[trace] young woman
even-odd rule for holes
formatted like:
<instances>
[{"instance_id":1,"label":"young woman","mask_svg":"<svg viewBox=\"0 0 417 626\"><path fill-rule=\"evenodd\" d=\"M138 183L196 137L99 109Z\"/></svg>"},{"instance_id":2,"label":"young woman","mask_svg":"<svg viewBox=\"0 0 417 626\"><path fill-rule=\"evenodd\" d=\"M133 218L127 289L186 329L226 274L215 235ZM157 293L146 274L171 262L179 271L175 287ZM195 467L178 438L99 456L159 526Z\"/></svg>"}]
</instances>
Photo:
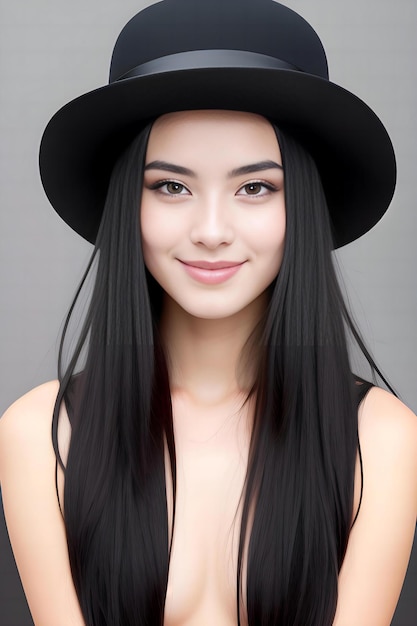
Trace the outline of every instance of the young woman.
<instances>
[{"instance_id":1,"label":"young woman","mask_svg":"<svg viewBox=\"0 0 417 626\"><path fill-rule=\"evenodd\" d=\"M417 513L417 419L393 394L353 376L349 362L346 337L349 332L378 373L346 310L332 266L331 250L367 232L387 209L395 184L395 164L390 140L377 116L353 95L328 81L326 60L320 40L308 24L292 11L269 0L206 2L166 0L138 14L122 31L113 54L110 85L72 101L54 116L43 136L40 161L43 183L54 208L78 232L96 245L90 267L95 282L79 340L57 380L33 390L12 406L0 422L0 477L10 538L35 625L114 626L147 625L388 626L401 589L411 549Z\"/></svg>"}]
</instances>

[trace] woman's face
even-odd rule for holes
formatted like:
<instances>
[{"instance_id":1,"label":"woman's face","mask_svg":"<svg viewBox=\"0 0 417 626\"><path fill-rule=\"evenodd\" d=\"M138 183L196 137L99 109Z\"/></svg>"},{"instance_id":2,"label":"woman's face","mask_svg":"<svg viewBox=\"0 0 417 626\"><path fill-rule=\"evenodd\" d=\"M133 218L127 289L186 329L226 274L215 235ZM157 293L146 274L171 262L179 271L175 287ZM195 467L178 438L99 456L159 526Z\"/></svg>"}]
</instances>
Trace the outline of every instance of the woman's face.
<instances>
[{"instance_id":1,"label":"woman's face","mask_svg":"<svg viewBox=\"0 0 417 626\"><path fill-rule=\"evenodd\" d=\"M273 128L267 120L255 114L224 111L189 111L167 114L157 119L151 131L147 150L141 210L141 229L145 264L167 295L189 314L201 318L213 319L229 317L259 300L277 275L282 261L285 233L285 211L284 186L281 155Z\"/></svg>"}]
</instances>

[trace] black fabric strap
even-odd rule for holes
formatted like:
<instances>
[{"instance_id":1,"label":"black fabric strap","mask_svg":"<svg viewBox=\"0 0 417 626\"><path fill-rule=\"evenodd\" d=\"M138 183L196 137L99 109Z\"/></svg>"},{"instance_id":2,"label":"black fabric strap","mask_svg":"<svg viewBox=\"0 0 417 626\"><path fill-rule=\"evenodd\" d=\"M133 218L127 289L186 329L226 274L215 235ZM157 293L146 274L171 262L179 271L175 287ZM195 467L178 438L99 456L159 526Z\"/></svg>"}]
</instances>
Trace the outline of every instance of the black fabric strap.
<instances>
[{"instance_id":1,"label":"black fabric strap","mask_svg":"<svg viewBox=\"0 0 417 626\"><path fill-rule=\"evenodd\" d=\"M118 78L116 82L130 78L166 72L197 69L220 68L245 68L280 69L296 71L303 71L295 66L285 61L270 56L248 51L215 49L217 50L198 50L183 52L161 57L141 64L133 68Z\"/></svg>"},{"instance_id":2,"label":"black fabric strap","mask_svg":"<svg viewBox=\"0 0 417 626\"><path fill-rule=\"evenodd\" d=\"M363 496L363 490L364 474L362 454L359 437L359 433L357 433L357 445L360 468L360 494L358 506L354 519L352 523L351 528L352 529L358 517L360 510L362 502ZM355 377L355 390L357 394L357 401L358 409L360 404L374 384L359 377Z\"/></svg>"}]
</instances>

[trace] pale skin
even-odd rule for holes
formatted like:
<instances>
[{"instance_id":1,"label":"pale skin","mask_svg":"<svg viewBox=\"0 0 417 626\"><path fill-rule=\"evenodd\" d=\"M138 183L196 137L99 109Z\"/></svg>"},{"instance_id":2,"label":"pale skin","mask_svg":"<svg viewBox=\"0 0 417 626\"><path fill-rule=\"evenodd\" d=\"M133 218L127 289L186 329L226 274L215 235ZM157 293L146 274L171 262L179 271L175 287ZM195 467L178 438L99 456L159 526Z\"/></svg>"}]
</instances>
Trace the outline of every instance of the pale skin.
<instances>
[{"instance_id":1,"label":"pale skin","mask_svg":"<svg viewBox=\"0 0 417 626\"><path fill-rule=\"evenodd\" d=\"M167 596L165 626L235 626L235 571L239 517L233 524L245 473L252 415L250 403L241 408L247 390L245 374L238 366L240 351L265 305L267 287L279 270L285 236L285 208L281 157L272 127L262 117L243 113L199 111L170 114L159 119L152 129L148 147L141 216L145 263L166 292L162 321L162 332L169 356L178 475L176 524ZM358 419L365 478L361 509L353 529L339 579L339 597L334 626L389 626L408 565L417 514L417 417L395 397L381 389L373 388L360 405ZM10 407L0 422L0 476L6 520L19 572L36 626L80 626L84 624L71 578L63 521L55 492L55 457L51 441L51 416L59 384L55 380L29 392ZM206 284L189 275L182 262L222 260L242 264L234 276L217 284ZM61 453L65 462L70 436L69 422L63 408L59 434ZM357 466L352 520L359 505L360 475ZM172 511L171 482L167 472L168 510ZM64 474L59 470L59 494L63 503ZM239 167L258 164L258 170L243 174ZM186 168L187 173L171 170L169 164Z\"/></svg>"}]
</instances>

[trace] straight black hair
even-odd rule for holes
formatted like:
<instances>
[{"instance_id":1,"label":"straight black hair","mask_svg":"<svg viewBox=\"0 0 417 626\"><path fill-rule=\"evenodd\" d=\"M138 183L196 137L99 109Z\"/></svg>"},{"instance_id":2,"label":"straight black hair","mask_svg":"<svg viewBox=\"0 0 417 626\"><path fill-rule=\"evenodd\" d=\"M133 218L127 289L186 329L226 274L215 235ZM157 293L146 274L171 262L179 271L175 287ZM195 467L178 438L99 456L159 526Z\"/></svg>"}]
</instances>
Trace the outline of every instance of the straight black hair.
<instances>
[{"instance_id":1,"label":"straight black hair","mask_svg":"<svg viewBox=\"0 0 417 626\"><path fill-rule=\"evenodd\" d=\"M243 511L239 552L238 595L239 599L243 549L251 504L255 503L248 553L247 608L250 625L312 626L332 623L336 608L338 575L346 549L352 517L355 461L357 450L357 407L353 377L350 369L343 316L348 321L331 259L332 238L325 197L315 163L307 152L290 137L276 130L284 165L287 224L284 257L270 300L263 329L264 360L256 384L256 407Z\"/></svg>"},{"instance_id":2,"label":"straight black hair","mask_svg":"<svg viewBox=\"0 0 417 626\"><path fill-rule=\"evenodd\" d=\"M237 574L237 623L246 605L249 626L304 626L331 625L336 610L338 574L345 554L351 526L355 464L358 446L355 382L350 370L346 334L348 328L371 366L376 368L348 314L333 268L331 227L319 174L309 154L290 137L275 128L283 159L287 218L285 249L281 269L271 289L270 302L260 329L260 368L252 390L257 400L243 500ZM86 626L163 626L171 547L165 478L164 445L168 447L174 494L173 535L175 518L176 464L169 377L158 325L163 292L145 268L141 246L139 212L149 125L141 132L117 162L113 170L96 247L77 297L91 268L96 264L96 276L91 300L79 338L65 371L62 366L64 340L74 306L70 310L61 342L59 361L60 388L53 416L53 443L57 459L65 472L64 515L71 572ZM59 408L64 400L70 418L72 433L66 466L62 463L57 437ZM246 595L242 589L242 569L248 539ZM81 372L75 373L84 350L88 353Z\"/></svg>"}]
</instances>

